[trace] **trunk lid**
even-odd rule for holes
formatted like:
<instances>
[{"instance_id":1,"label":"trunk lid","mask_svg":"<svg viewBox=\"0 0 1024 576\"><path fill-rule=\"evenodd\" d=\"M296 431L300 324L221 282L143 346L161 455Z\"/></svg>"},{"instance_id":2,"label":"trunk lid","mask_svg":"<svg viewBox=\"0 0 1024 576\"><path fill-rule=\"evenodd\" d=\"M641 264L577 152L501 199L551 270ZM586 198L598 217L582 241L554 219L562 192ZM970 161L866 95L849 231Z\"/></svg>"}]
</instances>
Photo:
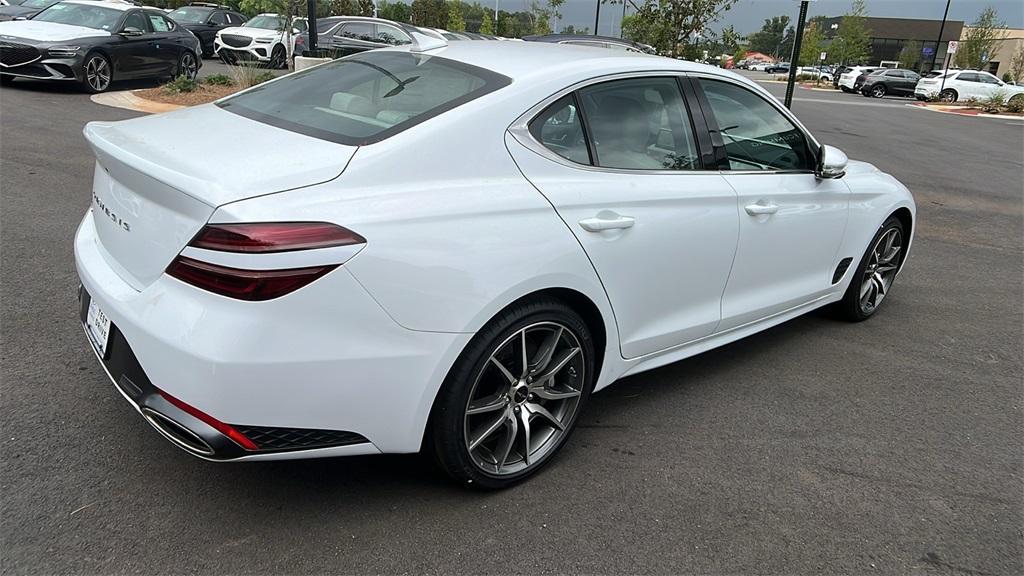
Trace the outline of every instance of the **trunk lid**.
<instances>
[{"instance_id":1,"label":"trunk lid","mask_svg":"<svg viewBox=\"0 0 1024 576\"><path fill-rule=\"evenodd\" d=\"M113 269L138 291L152 284L219 206L248 198L315 185L338 177L358 148L320 140L250 120L208 104L165 114L112 123L92 122L85 127L85 134L97 158L93 184L92 207L100 250Z\"/></svg>"}]
</instances>

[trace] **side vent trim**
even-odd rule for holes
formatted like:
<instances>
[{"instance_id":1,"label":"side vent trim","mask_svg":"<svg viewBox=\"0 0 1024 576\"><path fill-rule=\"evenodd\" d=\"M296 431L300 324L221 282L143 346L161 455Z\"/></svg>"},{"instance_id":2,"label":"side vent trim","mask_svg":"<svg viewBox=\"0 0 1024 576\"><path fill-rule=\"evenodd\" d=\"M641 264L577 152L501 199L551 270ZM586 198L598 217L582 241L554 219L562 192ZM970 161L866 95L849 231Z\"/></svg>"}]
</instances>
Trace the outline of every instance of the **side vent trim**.
<instances>
[{"instance_id":1,"label":"side vent trim","mask_svg":"<svg viewBox=\"0 0 1024 576\"><path fill-rule=\"evenodd\" d=\"M832 283L833 285L837 283L842 279L849 267L852 262L852 258L848 257L841 260L836 268L832 278Z\"/></svg>"}]
</instances>

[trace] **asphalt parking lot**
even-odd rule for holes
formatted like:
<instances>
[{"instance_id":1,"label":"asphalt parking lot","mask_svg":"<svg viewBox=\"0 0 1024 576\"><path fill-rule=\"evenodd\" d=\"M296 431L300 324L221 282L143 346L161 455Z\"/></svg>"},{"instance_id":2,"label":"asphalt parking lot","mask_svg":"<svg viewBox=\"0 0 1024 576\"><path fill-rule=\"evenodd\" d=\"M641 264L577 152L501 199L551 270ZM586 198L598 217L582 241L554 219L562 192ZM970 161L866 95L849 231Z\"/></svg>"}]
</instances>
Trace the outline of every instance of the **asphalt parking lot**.
<instances>
[{"instance_id":1,"label":"asphalt parking lot","mask_svg":"<svg viewBox=\"0 0 1024 576\"><path fill-rule=\"evenodd\" d=\"M0 402L0 565L4 574L106 573L546 573L773 574L846 573L1010 575L1024 572L1024 420L1022 416L1024 315L1024 123L954 116L908 107L903 99L870 100L857 96L797 89L794 111L820 139L893 174L915 192L919 222L909 262L879 314L863 324L845 324L820 311L715 351L623 381L593 397L572 440L554 464L531 481L507 491L479 495L451 485L415 455L251 464L209 464L167 445L115 392L90 350L79 325L71 241L89 201L93 159L80 131L87 121L129 118L135 113L96 105L71 88L21 82L0 90L0 323L3 327ZM198 140L235 145L227 135L197 133ZM783 85L768 85L780 97Z\"/></svg>"}]
</instances>

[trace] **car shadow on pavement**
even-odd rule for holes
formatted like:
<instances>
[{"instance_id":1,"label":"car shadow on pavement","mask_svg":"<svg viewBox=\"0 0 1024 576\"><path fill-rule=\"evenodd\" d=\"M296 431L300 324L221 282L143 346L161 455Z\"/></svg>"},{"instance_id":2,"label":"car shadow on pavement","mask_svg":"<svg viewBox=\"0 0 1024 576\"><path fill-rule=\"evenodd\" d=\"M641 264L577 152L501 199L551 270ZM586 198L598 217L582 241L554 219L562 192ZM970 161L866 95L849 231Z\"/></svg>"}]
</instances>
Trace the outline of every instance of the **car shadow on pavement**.
<instances>
[{"instance_id":1,"label":"car shadow on pavement","mask_svg":"<svg viewBox=\"0 0 1024 576\"><path fill-rule=\"evenodd\" d=\"M90 94L78 82L60 81L48 82L19 78L9 85L3 87L3 90L19 90L42 93L80 95L87 98ZM114 82L110 87L110 91L132 90L152 88L159 86L164 82L156 79L147 79L143 80L127 80Z\"/></svg>"}]
</instances>

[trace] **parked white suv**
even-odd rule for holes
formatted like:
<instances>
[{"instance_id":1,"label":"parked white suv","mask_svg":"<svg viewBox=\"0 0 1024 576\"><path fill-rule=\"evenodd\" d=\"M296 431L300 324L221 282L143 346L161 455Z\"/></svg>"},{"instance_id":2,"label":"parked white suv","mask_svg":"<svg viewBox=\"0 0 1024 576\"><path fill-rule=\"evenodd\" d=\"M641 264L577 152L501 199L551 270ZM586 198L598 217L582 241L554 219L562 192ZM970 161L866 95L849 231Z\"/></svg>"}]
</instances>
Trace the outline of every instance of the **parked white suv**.
<instances>
[{"instance_id":1,"label":"parked white suv","mask_svg":"<svg viewBox=\"0 0 1024 576\"><path fill-rule=\"evenodd\" d=\"M941 101L952 102L974 98L979 100L988 98L997 93L1002 94L1004 102L1008 102L1012 98L1024 93L1024 86L1017 86L1005 83L990 73L976 70L943 70L929 73L917 83L914 94L917 99L922 100L928 99L938 96Z\"/></svg>"},{"instance_id":2,"label":"parked white suv","mask_svg":"<svg viewBox=\"0 0 1024 576\"><path fill-rule=\"evenodd\" d=\"M219 56L225 63L233 64L241 60L253 60L268 64L272 68L285 68L293 48L294 37L307 30L307 21L303 18L292 19L291 30L286 30L284 25L285 17L270 13L257 15L238 27L225 28L217 33L214 43L215 55Z\"/></svg>"},{"instance_id":3,"label":"parked white suv","mask_svg":"<svg viewBox=\"0 0 1024 576\"><path fill-rule=\"evenodd\" d=\"M878 67L854 66L842 74L840 76L838 84L840 89L844 92L856 92L855 83L857 78L863 74L869 74L879 68Z\"/></svg>"}]
</instances>

